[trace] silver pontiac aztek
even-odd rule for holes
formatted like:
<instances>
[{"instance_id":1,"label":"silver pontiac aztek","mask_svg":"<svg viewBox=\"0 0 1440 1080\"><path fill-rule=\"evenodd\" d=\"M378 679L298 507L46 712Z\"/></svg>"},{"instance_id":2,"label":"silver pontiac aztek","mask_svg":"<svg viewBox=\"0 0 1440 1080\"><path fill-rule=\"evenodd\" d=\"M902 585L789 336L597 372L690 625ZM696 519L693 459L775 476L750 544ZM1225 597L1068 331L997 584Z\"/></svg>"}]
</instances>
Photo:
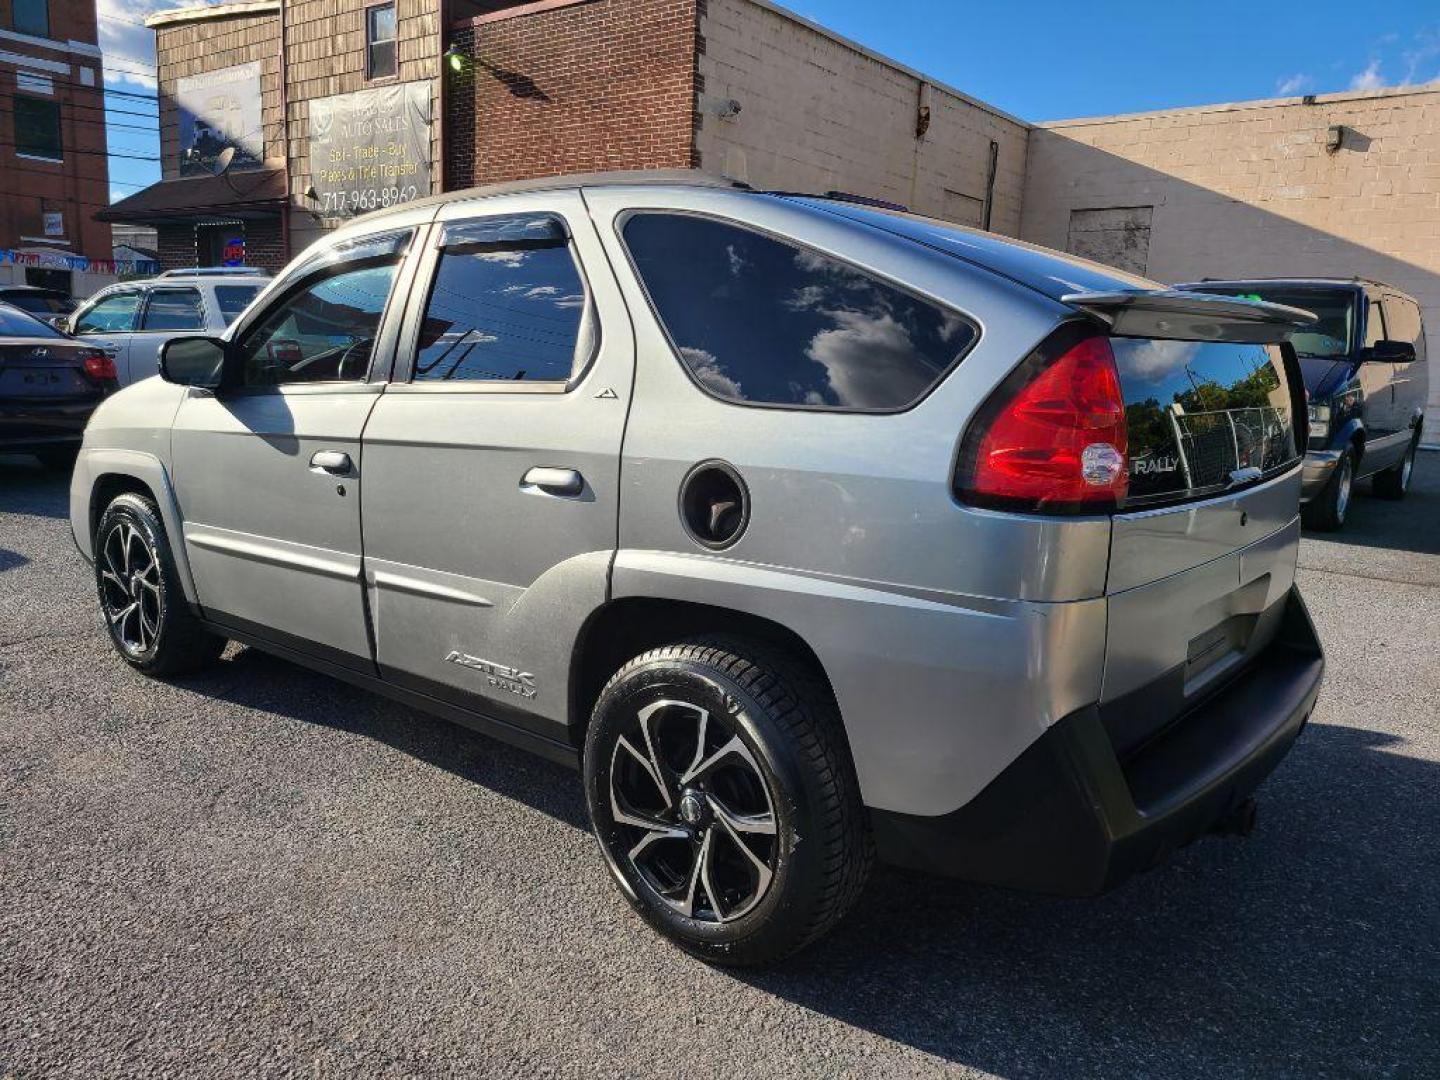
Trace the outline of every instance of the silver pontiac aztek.
<instances>
[{"instance_id":1,"label":"silver pontiac aztek","mask_svg":"<svg viewBox=\"0 0 1440 1080\"><path fill-rule=\"evenodd\" d=\"M822 935L856 902L874 859L1015 888L1069 895L1098 894L1205 833L1248 831L1255 791L1305 727L1321 683L1323 655L1295 582L1305 398L1288 335L1314 321L1304 310L1173 290L1080 260L920 217L833 199L759 193L687 173L572 177L461 192L366 216L305 251L220 338L180 337L164 346L161 373L106 400L91 420L73 476L70 514L117 653L142 673L168 676L217 659L227 638L262 648L579 767L600 850L619 889L654 927L697 956L735 965L771 962Z\"/></svg>"}]
</instances>

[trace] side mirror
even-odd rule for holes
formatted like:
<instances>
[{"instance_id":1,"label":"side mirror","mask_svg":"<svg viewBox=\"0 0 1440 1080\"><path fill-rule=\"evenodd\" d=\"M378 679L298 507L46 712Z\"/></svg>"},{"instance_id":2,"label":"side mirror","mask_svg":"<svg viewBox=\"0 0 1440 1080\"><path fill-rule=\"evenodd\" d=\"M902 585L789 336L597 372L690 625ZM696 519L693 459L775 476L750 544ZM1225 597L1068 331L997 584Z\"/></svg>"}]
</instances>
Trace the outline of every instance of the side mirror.
<instances>
[{"instance_id":1,"label":"side mirror","mask_svg":"<svg viewBox=\"0 0 1440 1080\"><path fill-rule=\"evenodd\" d=\"M160 348L159 365L161 376L168 382L216 391L223 384L228 347L223 340L211 337L190 336L174 338L164 343Z\"/></svg>"},{"instance_id":2,"label":"side mirror","mask_svg":"<svg viewBox=\"0 0 1440 1080\"><path fill-rule=\"evenodd\" d=\"M1381 340L1366 350L1362 356L1362 362L1375 362L1408 363L1416 360L1416 353L1414 344L1410 342L1393 340Z\"/></svg>"},{"instance_id":3,"label":"side mirror","mask_svg":"<svg viewBox=\"0 0 1440 1080\"><path fill-rule=\"evenodd\" d=\"M52 315L43 320L54 329L66 334L70 334L68 316L60 315Z\"/></svg>"}]
</instances>

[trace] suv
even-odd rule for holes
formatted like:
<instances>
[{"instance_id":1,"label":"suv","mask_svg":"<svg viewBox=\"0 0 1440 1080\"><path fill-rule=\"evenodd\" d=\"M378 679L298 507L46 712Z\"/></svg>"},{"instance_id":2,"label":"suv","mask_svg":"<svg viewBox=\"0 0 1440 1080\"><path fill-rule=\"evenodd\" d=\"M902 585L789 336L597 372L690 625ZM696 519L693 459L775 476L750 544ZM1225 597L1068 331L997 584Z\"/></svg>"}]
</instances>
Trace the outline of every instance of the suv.
<instances>
[{"instance_id":1,"label":"suv","mask_svg":"<svg viewBox=\"0 0 1440 1080\"><path fill-rule=\"evenodd\" d=\"M243 312L252 300L272 281L268 274L255 273L218 275L201 273L185 276L166 273L155 279L113 285L94 294L69 318L63 329L100 349L114 361L122 387L157 373L158 348L176 335L198 332L220 333Z\"/></svg>"},{"instance_id":2,"label":"suv","mask_svg":"<svg viewBox=\"0 0 1440 1080\"><path fill-rule=\"evenodd\" d=\"M1421 436L1429 386L1425 339L1419 305L1414 298L1393 287L1366 279L1284 279L1206 280L1177 288L1270 301L1312 311L1319 323L1292 336L1309 394L1309 430L1302 494L1304 525L1318 531L1333 531L1345 524L1354 481L1372 475L1374 493L1390 500L1406 497Z\"/></svg>"},{"instance_id":3,"label":"suv","mask_svg":"<svg viewBox=\"0 0 1440 1080\"><path fill-rule=\"evenodd\" d=\"M932 221L828 199L751 192L681 174L547 180L455 193L367 216L312 247L220 338L177 338L162 350L163 376L123 391L96 413L73 477L70 514L118 655L143 673L167 676L216 659L228 638L254 645L579 767L598 845L620 890L650 923L695 954L724 963L761 963L786 954L833 926L860 893L873 857L1005 886L1082 896L1101 892L1207 831L1248 829L1253 791L1285 755L1313 709L1324 661L1295 581L1304 389L1276 343L1313 316L1274 305L1172 292L1090 263Z\"/></svg>"}]
</instances>

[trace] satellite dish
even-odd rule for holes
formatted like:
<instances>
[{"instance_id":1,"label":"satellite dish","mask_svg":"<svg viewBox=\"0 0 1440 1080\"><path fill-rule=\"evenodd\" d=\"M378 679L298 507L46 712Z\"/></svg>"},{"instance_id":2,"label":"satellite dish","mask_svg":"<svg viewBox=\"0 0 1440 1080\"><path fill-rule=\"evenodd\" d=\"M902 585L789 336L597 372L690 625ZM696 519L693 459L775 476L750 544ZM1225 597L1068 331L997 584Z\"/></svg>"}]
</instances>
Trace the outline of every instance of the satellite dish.
<instances>
[{"instance_id":1,"label":"satellite dish","mask_svg":"<svg viewBox=\"0 0 1440 1080\"><path fill-rule=\"evenodd\" d=\"M227 146L216 156L211 172L217 177L225 174L233 162L236 152L235 146Z\"/></svg>"}]
</instances>

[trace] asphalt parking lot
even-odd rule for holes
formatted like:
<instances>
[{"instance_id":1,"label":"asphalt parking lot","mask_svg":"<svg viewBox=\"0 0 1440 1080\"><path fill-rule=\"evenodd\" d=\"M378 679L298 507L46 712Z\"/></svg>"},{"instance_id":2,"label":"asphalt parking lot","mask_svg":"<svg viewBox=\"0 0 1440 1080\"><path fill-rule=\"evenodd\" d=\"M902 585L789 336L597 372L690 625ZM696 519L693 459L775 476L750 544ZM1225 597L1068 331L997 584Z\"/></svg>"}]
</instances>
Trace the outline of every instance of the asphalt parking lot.
<instances>
[{"instance_id":1,"label":"asphalt parking lot","mask_svg":"<svg viewBox=\"0 0 1440 1080\"><path fill-rule=\"evenodd\" d=\"M1083 902L1028 897L883 871L856 915L817 947L776 970L736 975L691 961L648 932L613 890L587 832L575 774L289 664L236 646L205 676L169 684L144 681L114 659L99 623L90 580L68 537L65 483L19 457L0 458L0 1077L299 1074L912 1075L1288 1077L1419 1076L1440 1074L1440 454L1422 454L1411 500L1399 505L1361 496L1339 539L1305 539L1300 580L1330 656L1326 687L1310 730L1261 793L1259 831L1248 841L1207 839L1109 897Z\"/></svg>"}]
</instances>

